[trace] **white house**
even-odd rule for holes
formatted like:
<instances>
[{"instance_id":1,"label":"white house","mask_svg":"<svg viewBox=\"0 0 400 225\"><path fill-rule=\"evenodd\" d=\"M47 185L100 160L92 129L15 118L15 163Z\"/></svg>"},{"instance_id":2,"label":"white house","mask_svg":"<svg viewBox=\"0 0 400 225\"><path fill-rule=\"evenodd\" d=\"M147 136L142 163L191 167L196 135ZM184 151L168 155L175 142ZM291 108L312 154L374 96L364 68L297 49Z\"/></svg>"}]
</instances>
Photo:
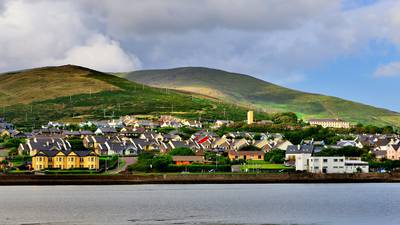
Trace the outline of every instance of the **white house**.
<instances>
[{"instance_id":1,"label":"white house","mask_svg":"<svg viewBox=\"0 0 400 225\"><path fill-rule=\"evenodd\" d=\"M369 169L368 162L365 162L358 159L347 159L343 156L339 157L318 157L312 156L307 161L307 171L313 173L355 173L359 172L364 173L368 173ZM297 168L296 164L296 170L301 169L301 167Z\"/></svg>"}]
</instances>

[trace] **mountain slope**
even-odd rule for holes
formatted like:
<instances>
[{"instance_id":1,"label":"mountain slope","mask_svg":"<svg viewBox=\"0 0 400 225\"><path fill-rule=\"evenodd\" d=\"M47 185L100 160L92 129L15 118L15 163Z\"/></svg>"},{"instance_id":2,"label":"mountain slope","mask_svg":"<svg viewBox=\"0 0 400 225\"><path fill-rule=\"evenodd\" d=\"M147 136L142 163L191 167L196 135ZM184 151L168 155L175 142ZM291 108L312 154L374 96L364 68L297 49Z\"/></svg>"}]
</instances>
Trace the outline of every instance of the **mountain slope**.
<instances>
[{"instance_id":1,"label":"mountain slope","mask_svg":"<svg viewBox=\"0 0 400 225\"><path fill-rule=\"evenodd\" d=\"M300 116L305 119L313 117L319 118L328 117L340 118L354 122L381 125L391 125L400 126L400 114L395 112L333 97L302 92L278 86L250 76L213 69L197 67L186 67L173 69L136 71L129 73L119 75L130 80L156 87L188 91L218 98L222 100L246 106L250 106L267 112L288 111L296 112Z\"/></svg>"},{"instance_id":2,"label":"mountain slope","mask_svg":"<svg viewBox=\"0 0 400 225\"><path fill-rule=\"evenodd\" d=\"M217 118L244 119L246 110L247 109L226 104L218 104L211 99L171 90L155 88L133 82L116 76L77 66L68 65L57 67L47 67L8 73L0 75L0 104L4 107L0 112L0 116L5 117L20 126L36 127L50 120L65 120L63 121L111 118L131 114L148 114L157 115L166 113L179 115L188 118L196 118L200 117L213 119ZM224 108L228 114L222 117ZM265 117L265 114L260 114L259 117Z\"/></svg>"}]
</instances>

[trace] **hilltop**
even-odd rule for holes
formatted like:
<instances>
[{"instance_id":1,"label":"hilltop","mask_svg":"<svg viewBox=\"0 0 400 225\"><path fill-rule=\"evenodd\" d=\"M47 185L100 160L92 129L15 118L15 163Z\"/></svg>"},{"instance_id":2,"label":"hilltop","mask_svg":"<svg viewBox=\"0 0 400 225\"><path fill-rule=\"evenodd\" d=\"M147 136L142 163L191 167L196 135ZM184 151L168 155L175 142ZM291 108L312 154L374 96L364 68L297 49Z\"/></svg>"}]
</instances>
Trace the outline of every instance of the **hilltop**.
<instances>
[{"instance_id":1,"label":"hilltop","mask_svg":"<svg viewBox=\"0 0 400 225\"><path fill-rule=\"evenodd\" d=\"M4 117L20 126L36 127L41 124L50 120L79 121L90 119L108 119L131 114L150 114L154 115L167 114L172 114L187 118L224 119L244 119L246 109L229 104L220 104L211 99L200 96L172 90L151 87L137 83L109 74L74 65L67 65L63 66L38 68L7 73L0 75L0 103L3 107L0 111L0 116ZM264 114L258 114L261 118L267 116ZM226 112L225 117L223 112L224 108Z\"/></svg>"},{"instance_id":2,"label":"hilltop","mask_svg":"<svg viewBox=\"0 0 400 225\"><path fill-rule=\"evenodd\" d=\"M268 112L278 112L289 111L297 113L300 117L305 119L312 118L339 118L354 122L358 122L366 124L400 126L400 114L392 111L334 97L316 94L307 93L279 86L244 74L232 73L220 70L200 67L186 67L181 68L158 70L145 70L119 74L120 76L133 81L160 88L168 88L178 90L191 92L214 97L224 101Z\"/></svg>"}]
</instances>

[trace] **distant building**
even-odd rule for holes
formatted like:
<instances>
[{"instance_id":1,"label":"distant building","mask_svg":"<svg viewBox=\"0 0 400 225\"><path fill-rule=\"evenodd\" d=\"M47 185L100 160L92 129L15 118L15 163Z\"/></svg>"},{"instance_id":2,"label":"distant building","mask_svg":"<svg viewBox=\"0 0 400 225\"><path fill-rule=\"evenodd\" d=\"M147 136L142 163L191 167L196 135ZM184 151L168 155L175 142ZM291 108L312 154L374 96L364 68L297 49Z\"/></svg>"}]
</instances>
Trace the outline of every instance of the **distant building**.
<instances>
[{"instance_id":1,"label":"distant building","mask_svg":"<svg viewBox=\"0 0 400 225\"><path fill-rule=\"evenodd\" d=\"M340 119L310 119L309 121L310 125L318 126L318 125L323 127L325 128L329 127L330 128L350 128L350 123L342 120Z\"/></svg>"},{"instance_id":2,"label":"distant building","mask_svg":"<svg viewBox=\"0 0 400 225\"><path fill-rule=\"evenodd\" d=\"M254 123L254 112L252 111L248 111L247 114L247 124L250 125Z\"/></svg>"},{"instance_id":3,"label":"distant building","mask_svg":"<svg viewBox=\"0 0 400 225\"><path fill-rule=\"evenodd\" d=\"M99 156L95 152L90 150L78 151L73 151L75 150L70 151L52 150L41 150L37 152L32 157L32 168L35 170L52 169L50 168L63 169L85 168L88 169L99 169Z\"/></svg>"},{"instance_id":4,"label":"distant building","mask_svg":"<svg viewBox=\"0 0 400 225\"><path fill-rule=\"evenodd\" d=\"M313 156L307 159L307 171L313 173L355 173L359 172L364 173L369 173L369 167L368 162L361 161L360 159L347 159L344 157L317 157ZM296 170L301 170L297 167L296 165Z\"/></svg>"},{"instance_id":5,"label":"distant building","mask_svg":"<svg viewBox=\"0 0 400 225\"><path fill-rule=\"evenodd\" d=\"M202 156L173 156L172 161L177 165L189 165L193 163L204 164L205 162L204 157Z\"/></svg>"},{"instance_id":6,"label":"distant building","mask_svg":"<svg viewBox=\"0 0 400 225\"><path fill-rule=\"evenodd\" d=\"M246 151L234 150L230 150L228 153L228 158L231 160L259 160L263 161L264 159L264 154L266 154L262 151Z\"/></svg>"}]
</instances>

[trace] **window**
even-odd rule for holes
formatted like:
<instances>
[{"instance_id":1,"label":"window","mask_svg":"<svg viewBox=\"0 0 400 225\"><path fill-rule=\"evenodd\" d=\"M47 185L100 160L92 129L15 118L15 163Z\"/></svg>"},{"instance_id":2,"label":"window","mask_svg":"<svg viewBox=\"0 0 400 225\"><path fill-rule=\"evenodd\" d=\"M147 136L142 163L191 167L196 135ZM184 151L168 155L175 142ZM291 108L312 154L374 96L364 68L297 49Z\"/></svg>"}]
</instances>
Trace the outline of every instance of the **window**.
<instances>
[{"instance_id":1,"label":"window","mask_svg":"<svg viewBox=\"0 0 400 225\"><path fill-rule=\"evenodd\" d=\"M338 160L341 162L343 162L343 159Z\"/></svg>"},{"instance_id":2,"label":"window","mask_svg":"<svg viewBox=\"0 0 400 225\"><path fill-rule=\"evenodd\" d=\"M261 159L261 155L258 155L258 159Z\"/></svg>"},{"instance_id":3,"label":"window","mask_svg":"<svg viewBox=\"0 0 400 225\"><path fill-rule=\"evenodd\" d=\"M323 162L326 163L328 162L328 159L323 159Z\"/></svg>"},{"instance_id":4,"label":"window","mask_svg":"<svg viewBox=\"0 0 400 225\"><path fill-rule=\"evenodd\" d=\"M338 159L334 159L334 162L338 162Z\"/></svg>"}]
</instances>

